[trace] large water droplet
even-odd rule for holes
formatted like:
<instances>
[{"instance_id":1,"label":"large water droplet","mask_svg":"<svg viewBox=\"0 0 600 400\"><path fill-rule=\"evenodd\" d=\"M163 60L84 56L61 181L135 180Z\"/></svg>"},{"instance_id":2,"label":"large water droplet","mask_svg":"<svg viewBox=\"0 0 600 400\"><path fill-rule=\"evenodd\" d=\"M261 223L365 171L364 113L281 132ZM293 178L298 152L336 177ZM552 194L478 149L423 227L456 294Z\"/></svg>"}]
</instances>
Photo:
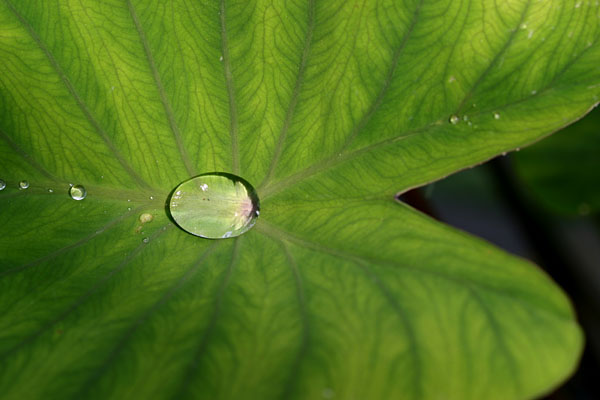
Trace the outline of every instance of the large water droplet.
<instances>
[{"instance_id":1,"label":"large water droplet","mask_svg":"<svg viewBox=\"0 0 600 400\"><path fill-rule=\"evenodd\" d=\"M0 190L6 189L5 188L6 186L6 182L5 181L0 179Z\"/></svg>"},{"instance_id":2,"label":"large water droplet","mask_svg":"<svg viewBox=\"0 0 600 400\"><path fill-rule=\"evenodd\" d=\"M259 214L259 202L258 197L254 189L248 182L237 176L225 173L209 173L192 178L183 182L174 190L169 201L169 207L171 215L177 224L186 231L194 235L212 239L235 237L247 232L254 224Z\"/></svg>"},{"instance_id":3,"label":"large water droplet","mask_svg":"<svg viewBox=\"0 0 600 400\"><path fill-rule=\"evenodd\" d=\"M72 199L77 200L82 200L86 197L87 193L86 189L81 185L73 185L69 190L69 194Z\"/></svg>"},{"instance_id":4,"label":"large water droplet","mask_svg":"<svg viewBox=\"0 0 600 400\"><path fill-rule=\"evenodd\" d=\"M29 188L29 182L27 180L23 180L19 182L19 189L25 189Z\"/></svg>"}]
</instances>

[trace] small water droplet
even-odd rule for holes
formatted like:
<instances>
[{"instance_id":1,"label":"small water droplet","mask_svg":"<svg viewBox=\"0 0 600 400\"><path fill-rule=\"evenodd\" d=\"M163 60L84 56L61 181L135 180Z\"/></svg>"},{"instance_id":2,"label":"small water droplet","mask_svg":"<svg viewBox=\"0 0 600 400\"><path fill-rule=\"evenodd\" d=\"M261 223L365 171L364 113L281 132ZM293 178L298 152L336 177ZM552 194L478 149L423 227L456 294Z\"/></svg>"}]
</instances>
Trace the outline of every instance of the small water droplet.
<instances>
[{"instance_id":1,"label":"small water droplet","mask_svg":"<svg viewBox=\"0 0 600 400\"><path fill-rule=\"evenodd\" d=\"M143 238L142 242L143 240L143 244L144 242L145 244L149 243L149 239L150 238L147 237Z\"/></svg>"},{"instance_id":2,"label":"small water droplet","mask_svg":"<svg viewBox=\"0 0 600 400\"><path fill-rule=\"evenodd\" d=\"M144 213L140 215L139 220L142 224L144 224L152 221L154 217L153 216L152 214L148 213Z\"/></svg>"},{"instance_id":3,"label":"small water droplet","mask_svg":"<svg viewBox=\"0 0 600 400\"><path fill-rule=\"evenodd\" d=\"M532 95L536 95L537 94L537 90L532 90L531 93Z\"/></svg>"},{"instance_id":4,"label":"small water droplet","mask_svg":"<svg viewBox=\"0 0 600 400\"><path fill-rule=\"evenodd\" d=\"M460 122L460 118L456 115L451 115L449 119L449 122L454 125L458 124Z\"/></svg>"},{"instance_id":5,"label":"small water droplet","mask_svg":"<svg viewBox=\"0 0 600 400\"><path fill-rule=\"evenodd\" d=\"M154 200L154 197L153 196L149 196L150 201L151 200Z\"/></svg>"},{"instance_id":6,"label":"small water droplet","mask_svg":"<svg viewBox=\"0 0 600 400\"><path fill-rule=\"evenodd\" d=\"M86 197L87 193L86 188L85 190L84 186L77 184L79 185L73 185L69 190L69 194L72 199L77 200L82 200Z\"/></svg>"},{"instance_id":7,"label":"small water droplet","mask_svg":"<svg viewBox=\"0 0 600 400\"><path fill-rule=\"evenodd\" d=\"M127 202L131 202L131 200L129 199L127 199Z\"/></svg>"},{"instance_id":8,"label":"small water droplet","mask_svg":"<svg viewBox=\"0 0 600 400\"><path fill-rule=\"evenodd\" d=\"M0 190L4 190L6 186L6 182L4 180L0 180Z\"/></svg>"},{"instance_id":9,"label":"small water droplet","mask_svg":"<svg viewBox=\"0 0 600 400\"><path fill-rule=\"evenodd\" d=\"M55 191L53 189L49 188L48 191L49 193L53 193Z\"/></svg>"},{"instance_id":10,"label":"small water droplet","mask_svg":"<svg viewBox=\"0 0 600 400\"><path fill-rule=\"evenodd\" d=\"M19 189L23 190L29 188L29 182L27 180L23 180L19 182Z\"/></svg>"},{"instance_id":11,"label":"small water droplet","mask_svg":"<svg viewBox=\"0 0 600 400\"><path fill-rule=\"evenodd\" d=\"M468 121L468 119L469 119L467 115L464 115L463 118L464 121Z\"/></svg>"},{"instance_id":12,"label":"small water droplet","mask_svg":"<svg viewBox=\"0 0 600 400\"><path fill-rule=\"evenodd\" d=\"M221 61L222 63L223 59L223 56L222 55L219 57L219 61Z\"/></svg>"},{"instance_id":13,"label":"small water droplet","mask_svg":"<svg viewBox=\"0 0 600 400\"><path fill-rule=\"evenodd\" d=\"M248 182L237 176L225 173L208 173L193 178L183 182L178 186L169 200L169 212L179 227L188 232L197 236L214 239L236 237L248 231L254 224L259 214L259 202L258 197L254 189Z\"/></svg>"},{"instance_id":14,"label":"small water droplet","mask_svg":"<svg viewBox=\"0 0 600 400\"><path fill-rule=\"evenodd\" d=\"M128 207L127 210L130 211L131 211L131 207Z\"/></svg>"},{"instance_id":15,"label":"small water droplet","mask_svg":"<svg viewBox=\"0 0 600 400\"><path fill-rule=\"evenodd\" d=\"M495 118L493 119L499 120L500 118L500 114L498 112L494 112L493 117Z\"/></svg>"}]
</instances>

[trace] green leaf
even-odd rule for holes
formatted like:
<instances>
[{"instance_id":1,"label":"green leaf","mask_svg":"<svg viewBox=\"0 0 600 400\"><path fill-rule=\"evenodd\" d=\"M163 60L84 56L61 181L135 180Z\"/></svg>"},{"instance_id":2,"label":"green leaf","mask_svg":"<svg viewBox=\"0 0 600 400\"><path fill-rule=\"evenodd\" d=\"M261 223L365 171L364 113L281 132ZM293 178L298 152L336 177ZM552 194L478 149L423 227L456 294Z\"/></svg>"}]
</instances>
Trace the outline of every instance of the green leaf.
<instances>
[{"instance_id":1,"label":"green leaf","mask_svg":"<svg viewBox=\"0 0 600 400\"><path fill-rule=\"evenodd\" d=\"M536 146L527 149L514 157L516 172L527 186L538 202L543 205L549 210L563 215L596 214L600 213L600 157L600 109L596 108L585 118Z\"/></svg>"},{"instance_id":2,"label":"green leaf","mask_svg":"<svg viewBox=\"0 0 600 400\"><path fill-rule=\"evenodd\" d=\"M0 194L0 389L4 398L216 398L521 399L547 392L575 369L582 346L582 335L566 296L535 266L432 220L393 200L396 194L535 141L583 115L600 96L599 5L588 1L299 1L22 1L0 0L0 177L8 185ZM172 189L192 176L213 171L237 174L256 187L262 210L254 228L236 239L212 241L192 236L174 225L165 206ZM80 202L68 197L69 184L84 184L88 196ZM31 187L19 191L17 182L26 179Z\"/></svg>"}]
</instances>

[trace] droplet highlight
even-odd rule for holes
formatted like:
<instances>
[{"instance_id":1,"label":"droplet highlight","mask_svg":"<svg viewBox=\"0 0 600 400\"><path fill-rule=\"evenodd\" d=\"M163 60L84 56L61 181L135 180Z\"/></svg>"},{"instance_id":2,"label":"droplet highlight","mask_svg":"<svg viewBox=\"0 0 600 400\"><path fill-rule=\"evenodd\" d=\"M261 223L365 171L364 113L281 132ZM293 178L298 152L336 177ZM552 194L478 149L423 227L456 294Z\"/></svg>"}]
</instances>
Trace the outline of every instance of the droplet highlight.
<instances>
[{"instance_id":1,"label":"droplet highlight","mask_svg":"<svg viewBox=\"0 0 600 400\"><path fill-rule=\"evenodd\" d=\"M29 182L27 180L23 180L19 182L19 189L23 190L29 188Z\"/></svg>"},{"instance_id":2,"label":"droplet highlight","mask_svg":"<svg viewBox=\"0 0 600 400\"><path fill-rule=\"evenodd\" d=\"M84 199L86 197L87 193L87 192L84 186L77 184L79 185L74 185L70 187L69 192L70 197L75 200L79 201Z\"/></svg>"},{"instance_id":3,"label":"droplet highlight","mask_svg":"<svg viewBox=\"0 0 600 400\"><path fill-rule=\"evenodd\" d=\"M169 212L178 226L187 232L200 237L215 239L221 239L239 236L252 228L259 214L259 199L252 185L240 177L231 174L218 172L200 175L182 183L174 189L169 200Z\"/></svg>"},{"instance_id":4,"label":"droplet highlight","mask_svg":"<svg viewBox=\"0 0 600 400\"><path fill-rule=\"evenodd\" d=\"M494 112L493 117L495 118L493 119L499 120L500 118L500 114L498 112Z\"/></svg>"},{"instance_id":5,"label":"droplet highlight","mask_svg":"<svg viewBox=\"0 0 600 400\"><path fill-rule=\"evenodd\" d=\"M4 180L0 180L0 191L5 189L6 187L6 182Z\"/></svg>"},{"instance_id":6,"label":"droplet highlight","mask_svg":"<svg viewBox=\"0 0 600 400\"><path fill-rule=\"evenodd\" d=\"M460 119L457 115L453 115L449 118L449 122L454 125L458 124L460 121Z\"/></svg>"}]
</instances>

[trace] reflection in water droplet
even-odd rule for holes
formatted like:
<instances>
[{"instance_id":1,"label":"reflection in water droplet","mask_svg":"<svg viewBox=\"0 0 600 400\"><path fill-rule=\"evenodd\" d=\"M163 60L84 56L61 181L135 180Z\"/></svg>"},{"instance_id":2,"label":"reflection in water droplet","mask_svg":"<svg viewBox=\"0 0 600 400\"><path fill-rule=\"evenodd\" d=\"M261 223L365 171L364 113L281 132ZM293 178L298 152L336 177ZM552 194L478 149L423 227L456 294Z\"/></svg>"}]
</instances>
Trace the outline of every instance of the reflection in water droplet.
<instances>
[{"instance_id":1,"label":"reflection in water droplet","mask_svg":"<svg viewBox=\"0 0 600 400\"><path fill-rule=\"evenodd\" d=\"M150 238L146 237L142 239L143 243L147 243L145 244L149 243L149 239Z\"/></svg>"},{"instance_id":2,"label":"reflection in water droplet","mask_svg":"<svg viewBox=\"0 0 600 400\"><path fill-rule=\"evenodd\" d=\"M460 121L460 119L457 115L453 115L449 118L449 122L454 125L458 124Z\"/></svg>"},{"instance_id":3,"label":"reflection in water droplet","mask_svg":"<svg viewBox=\"0 0 600 400\"><path fill-rule=\"evenodd\" d=\"M5 189L6 185L6 182L2 180L0 180L0 190L1 190Z\"/></svg>"},{"instance_id":4,"label":"reflection in water droplet","mask_svg":"<svg viewBox=\"0 0 600 400\"><path fill-rule=\"evenodd\" d=\"M86 189L81 185L73 185L69 190L69 194L72 199L77 200L82 200L86 197L87 193Z\"/></svg>"},{"instance_id":5,"label":"reflection in water droplet","mask_svg":"<svg viewBox=\"0 0 600 400\"><path fill-rule=\"evenodd\" d=\"M495 117L493 118L497 120L500 119L500 114L498 112L494 112L493 116Z\"/></svg>"},{"instance_id":6,"label":"reflection in water droplet","mask_svg":"<svg viewBox=\"0 0 600 400\"><path fill-rule=\"evenodd\" d=\"M237 176L225 173L208 173L185 181L175 189L169 200L169 207L171 215L177 224L184 230L194 235L213 239L235 237L247 232L254 224L259 213L259 204L258 197L254 189L248 182Z\"/></svg>"},{"instance_id":7,"label":"reflection in water droplet","mask_svg":"<svg viewBox=\"0 0 600 400\"><path fill-rule=\"evenodd\" d=\"M19 182L19 189L25 189L29 188L29 182L25 180L23 180Z\"/></svg>"}]
</instances>

